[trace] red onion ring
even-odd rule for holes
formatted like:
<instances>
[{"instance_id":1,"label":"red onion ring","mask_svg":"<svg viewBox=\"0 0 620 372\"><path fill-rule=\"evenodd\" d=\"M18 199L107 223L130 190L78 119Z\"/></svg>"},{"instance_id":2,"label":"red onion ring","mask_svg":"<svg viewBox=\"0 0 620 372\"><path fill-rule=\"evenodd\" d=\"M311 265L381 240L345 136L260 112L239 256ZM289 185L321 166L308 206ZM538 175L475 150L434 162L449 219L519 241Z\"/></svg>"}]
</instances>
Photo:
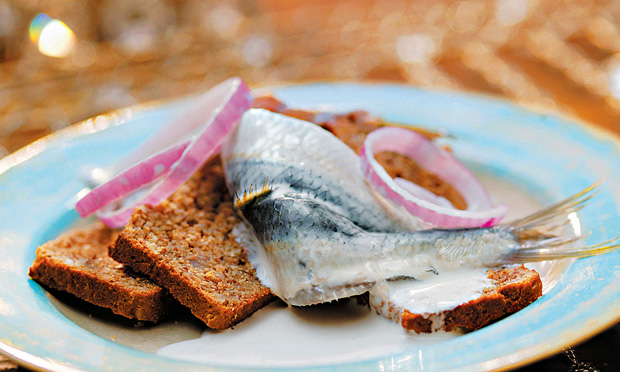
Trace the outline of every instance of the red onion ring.
<instances>
[{"instance_id":1,"label":"red onion ring","mask_svg":"<svg viewBox=\"0 0 620 372\"><path fill-rule=\"evenodd\" d=\"M140 188L150 183L159 177L168 173L172 165L180 159L184 151L190 143L187 141L144 160L132 167L119 174L111 180L99 186L88 194L77 203L75 208L81 216L87 216L104 207L114 201L118 200Z\"/></svg>"},{"instance_id":2,"label":"red onion ring","mask_svg":"<svg viewBox=\"0 0 620 372\"><path fill-rule=\"evenodd\" d=\"M245 111L251 107L252 97L249 89L240 78L231 78L212 88L199 98L197 106L177 121L167 125L136 152L144 155L150 150L156 154L150 157L116 176L104 184L97 187L76 203L76 209L82 218L96 211L98 218L111 227L120 227L125 225L136 207L146 204L155 206L169 196L177 189L210 158L219 152L222 142L234 128ZM119 209L113 208L114 202L133 194L139 189L149 184L153 184L144 195L125 202ZM156 151L170 143L174 144L163 151ZM131 155L128 159L135 159L136 155Z\"/></svg>"},{"instance_id":3,"label":"red onion ring","mask_svg":"<svg viewBox=\"0 0 620 372\"><path fill-rule=\"evenodd\" d=\"M473 174L448 152L436 146L422 135L408 129L397 127L382 127L370 133L365 139L360 158L363 172L369 184L383 196L401 206L414 215L435 226L444 228L467 227L488 227L496 224L507 214L507 207L502 204L494 206L487 191ZM433 173L452 186L464 199L468 206L466 210L459 210L438 199L439 197L425 190L420 192L420 187L405 180L393 180L376 160L374 154L383 151L393 151L409 157L426 170Z\"/></svg>"}]
</instances>

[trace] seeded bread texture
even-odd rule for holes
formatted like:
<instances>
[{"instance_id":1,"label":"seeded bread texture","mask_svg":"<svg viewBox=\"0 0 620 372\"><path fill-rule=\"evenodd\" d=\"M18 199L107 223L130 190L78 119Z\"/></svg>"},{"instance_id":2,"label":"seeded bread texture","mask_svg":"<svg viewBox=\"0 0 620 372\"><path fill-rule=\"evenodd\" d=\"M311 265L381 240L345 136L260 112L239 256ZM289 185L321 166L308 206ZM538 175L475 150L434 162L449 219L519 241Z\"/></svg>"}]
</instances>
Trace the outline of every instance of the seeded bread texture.
<instances>
[{"instance_id":1,"label":"seeded bread texture","mask_svg":"<svg viewBox=\"0 0 620 372\"><path fill-rule=\"evenodd\" d=\"M514 313L526 307L542 295L542 284L539 274L522 266L507 268L501 268L488 271L488 278L492 280L494 286L488 289L478 298L470 301L450 310L435 314L414 314L405 309L401 315L401 323L404 328L419 333L430 333L437 330L453 331L456 327L471 330L475 330L483 327L506 316Z\"/></svg>"},{"instance_id":2,"label":"seeded bread texture","mask_svg":"<svg viewBox=\"0 0 620 372\"><path fill-rule=\"evenodd\" d=\"M29 271L30 277L39 283L50 288L70 293L81 299L99 306L111 309L116 314L141 321L158 322L164 318L169 311L170 300L166 291L147 279L137 276L121 264L108 257L107 251L108 245L112 243L119 232L111 229L98 222L89 227L68 232L38 247L35 260Z\"/></svg>"},{"instance_id":3,"label":"seeded bread texture","mask_svg":"<svg viewBox=\"0 0 620 372\"><path fill-rule=\"evenodd\" d=\"M156 207L144 206L136 209L130 221L109 250L110 255L117 261L130 265L132 269L147 276L163 287L168 289L174 298L190 309L193 314L208 326L215 329L225 329L241 321L272 300L274 296L271 291L260 283L247 257L247 253L234 238L233 229L240 221L233 208L232 199L226 188L219 159L215 159L206 165L169 198Z\"/></svg>"}]
</instances>

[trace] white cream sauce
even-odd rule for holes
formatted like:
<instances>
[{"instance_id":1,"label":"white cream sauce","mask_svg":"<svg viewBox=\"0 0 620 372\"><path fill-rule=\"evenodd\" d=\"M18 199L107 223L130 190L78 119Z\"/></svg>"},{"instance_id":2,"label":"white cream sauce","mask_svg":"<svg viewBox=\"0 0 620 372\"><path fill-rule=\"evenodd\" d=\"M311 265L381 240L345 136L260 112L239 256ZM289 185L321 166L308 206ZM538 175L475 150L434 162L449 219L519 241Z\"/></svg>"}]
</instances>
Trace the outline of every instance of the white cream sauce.
<instances>
[{"instance_id":1,"label":"white cream sauce","mask_svg":"<svg viewBox=\"0 0 620 372\"><path fill-rule=\"evenodd\" d=\"M376 358L410 350L425 344L442 342L454 338L456 334L442 332L431 335L420 335L410 334L393 322L375 314L366 307L358 305L354 300L299 308L288 307L280 301L269 305L231 329L222 331L205 330L200 338L177 343L159 349L158 354L169 357L199 362L237 366L286 367L321 365L328 363Z\"/></svg>"},{"instance_id":2,"label":"white cream sauce","mask_svg":"<svg viewBox=\"0 0 620 372\"><path fill-rule=\"evenodd\" d=\"M432 275L420 280L402 280L387 283L390 301L394 304L413 313L422 314L436 313L453 309L462 304L479 297L484 289L493 286L492 280L488 279L486 275L487 269L462 269L460 270L443 272L439 275Z\"/></svg>"},{"instance_id":3,"label":"white cream sauce","mask_svg":"<svg viewBox=\"0 0 620 372\"><path fill-rule=\"evenodd\" d=\"M221 365L274 367L323 365L327 363L335 363L367 360L406 351L410 352L424 344L440 344L459 335L455 332L439 332L419 335L405 331L396 321L385 318L398 316L401 309L391 312L385 305L387 300L414 313L427 314L434 322L434 326L443 323L442 316L435 314L453 308L476 297L490 284L483 269L431 275L420 281L380 282L371 298L375 311L384 313L385 317L376 315L374 311L350 301L306 307L288 307L280 301L265 307L232 329L224 331L205 330L200 338L172 344L159 349L158 354L174 358ZM492 195L512 206L507 220L524 216L538 209L540 204L510 183L496 179L482 178L484 184L489 186ZM550 267L543 264L530 265L541 274L546 293L567 266L561 261L555 261ZM261 250L250 250L251 262L257 266L259 278L265 283L273 285L276 281L269 277L270 270L268 265L261 266L260 262L268 263ZM235 231L236 237L245 236L240 242L251 249L251 234L242 234L243 227Z\"/></svg>"}]
</instances>

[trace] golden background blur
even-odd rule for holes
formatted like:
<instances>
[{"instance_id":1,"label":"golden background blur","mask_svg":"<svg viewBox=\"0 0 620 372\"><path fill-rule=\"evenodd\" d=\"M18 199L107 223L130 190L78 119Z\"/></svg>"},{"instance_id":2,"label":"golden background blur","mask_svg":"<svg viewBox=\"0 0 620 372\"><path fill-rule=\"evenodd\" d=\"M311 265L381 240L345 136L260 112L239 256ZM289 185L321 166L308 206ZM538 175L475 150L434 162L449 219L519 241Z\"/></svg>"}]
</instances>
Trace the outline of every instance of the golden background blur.
<instances>
[{"instance_id":1,"label":"golden background blur","mask_svg":"<svg viewBox=\"0 0 620 372\"><path fill-rule=\"evenodd\" d=\"M620 1L468 0L464 1L296 0L261 0L247 1L113 0L70 2L62 0L0 0L0 157L60 128L110 110L150 100L172 98L202 91L230 76L240 76L253 87L314 81L341 81L396 82L431 88L476 92L506 97L517 102L567 113L616 132L620 130L620 30L615 22L620 16Z\"/></svg>"}]
</instances>

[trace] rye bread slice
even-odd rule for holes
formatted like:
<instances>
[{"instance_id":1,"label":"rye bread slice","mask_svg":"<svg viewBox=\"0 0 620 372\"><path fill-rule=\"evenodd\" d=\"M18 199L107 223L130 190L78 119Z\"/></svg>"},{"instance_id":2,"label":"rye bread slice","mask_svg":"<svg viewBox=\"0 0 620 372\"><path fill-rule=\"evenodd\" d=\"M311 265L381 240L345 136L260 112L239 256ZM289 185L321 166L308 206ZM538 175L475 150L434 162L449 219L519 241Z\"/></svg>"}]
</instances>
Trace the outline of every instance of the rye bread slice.
<instances>
[{"instance_id":1,"label":"rye bread slice","mask_svg":"<svg viewBox=\"0 0 620 372\"><path fill-rule=\"evenodd\" d=\"M170 309L170 298L165 290L147 279L140 277L109 257L107 253L108 245L114 242L119 232L108 228L99 222L86 228L70 231L38 247L35 260L29 271L30 277L44 286L73 294L77 297L93 304L110 309L116 314L141 321L158 322L164 318Z\"/></svg>"},{"instance_id":2,"label":"rye bread slice","mask_svg":"<svg viewBox=\"0 0 620 372\"><path fill-rule=\"evenodd\" d=\"M208 163L169 198L155 207L144 206L135 210L130 221L109 250L110 256L120 262L130 265L132 269L147 276L170 292L181 304L187 306L195 316L214 329L225 329L244 319L272 300L274 296L269 289L261 284L248 260L246 250L234 239L233 230L240 221L233 208L232 199L225 185L223 172L218 158Z\"/></svg>"}]
</instances>

